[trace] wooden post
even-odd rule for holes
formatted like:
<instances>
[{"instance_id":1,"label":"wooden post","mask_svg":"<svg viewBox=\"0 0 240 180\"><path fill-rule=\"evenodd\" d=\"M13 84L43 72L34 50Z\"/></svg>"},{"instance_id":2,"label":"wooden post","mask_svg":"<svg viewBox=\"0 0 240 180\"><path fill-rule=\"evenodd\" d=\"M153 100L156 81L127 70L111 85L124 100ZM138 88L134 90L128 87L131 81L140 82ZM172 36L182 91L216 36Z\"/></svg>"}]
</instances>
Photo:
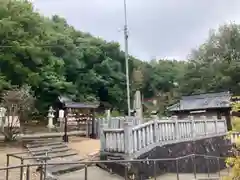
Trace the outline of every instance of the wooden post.
<instances>
[{"instance_id":1,"label":"wooden post","mask_svg":"<svg viewBox=\"0 0 240 180\"><path fill-rule=\"evenodd\" d=\"M68 129L67 125L68 127L68 117L69 113L68 110L69 112L68 108L65 108L65 110L64 117L65 115L64 120L64 131L63 140L66 144L68 141L68 134L67 133Z\"/></svg>"},{"instance_id":2,"label":"wooden post","mask_svg":"<svg viewBox=\"0 0 240 180\"><path fill-rule=\"evenodd\" d=\"M126 154L130 155L133 151L132 145L133 147L132 134L132 124L131 117L126 117L126 121L124 123L124 144L125 154Z\"/></svg>"}]
</instances>

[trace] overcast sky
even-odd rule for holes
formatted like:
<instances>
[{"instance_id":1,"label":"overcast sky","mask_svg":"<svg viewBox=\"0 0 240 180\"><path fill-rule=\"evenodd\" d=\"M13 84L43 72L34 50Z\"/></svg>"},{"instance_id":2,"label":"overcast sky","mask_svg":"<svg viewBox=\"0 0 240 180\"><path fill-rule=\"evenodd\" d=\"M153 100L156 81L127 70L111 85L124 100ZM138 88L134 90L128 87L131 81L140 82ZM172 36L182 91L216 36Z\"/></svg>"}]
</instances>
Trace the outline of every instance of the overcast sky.
<instances>
[{"instance_id":1,"label":"overcast sky","mask_svg":"<svg viewBox=\"0 0 240 180\"><path fill-rule=\"evenodd\" d=\"M240 22L240 0L127 0L128 21L129 29L129 50L130 54L143 60L149 60L155 58L168 58L185 59L191 50L204 42L208 35L210 29L216 29L219 25L230 22ZM89 32L93 35L101 37L109 41L118 41L124 49L123 26L124 26L123 7L123 0L33 0L36 8L45 15L51 15L56 14L67 19L69 23L79 30Z\"/></svg>"}]
</instances>

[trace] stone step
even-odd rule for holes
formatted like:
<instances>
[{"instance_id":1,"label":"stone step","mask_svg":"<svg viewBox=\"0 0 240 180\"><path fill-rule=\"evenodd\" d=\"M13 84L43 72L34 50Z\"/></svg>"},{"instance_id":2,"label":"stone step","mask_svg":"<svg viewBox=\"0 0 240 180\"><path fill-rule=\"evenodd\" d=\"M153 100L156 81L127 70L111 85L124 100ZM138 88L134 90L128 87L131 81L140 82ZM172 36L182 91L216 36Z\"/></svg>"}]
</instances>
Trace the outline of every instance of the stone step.
<instances>
[{"instance_id":1,"label":"stone step","mask_svg":"<svg viewBox=\"0 0 240 180\"><path fill-rule=\"evenodd\" d=\"M62 140L58 138L49 138L45 139L37 139L39 140L33 139L35 140L30 141L27 143L28 145L41 144L45 143L58 142L62 142Z\"/></svg>"},{"instance_id":2,"label":"stone step","mask_svg":"<svg viewBox=\"0 0 240 180\"><path fill-rule=\"evenodd\" d=\"M47 163L55 163L70 162L78 162L79 160L79 162L85 159L83 158L82 158L78 155L74 155L65 157L54 158L52 159L47 161ZM52 166L54 165L49 165Z\"/></svg>"},{"instance_id":3,"label":"stone step","mask_svg":"<svg viewBox=\"0 0 240 180\"><path fill-rule=\"evenodd\" d=\"M38 159L39 159L47 157L47 159L60 158L61 157L65 158L65 157L77 155L77 153L72 151L69 151L65 152L61 152L55 153L51 155L51 154L47 156L42 155L44 156L39 155L35 156L34 157Z\"/></svg>"},{"instance_id":4,"label":"stone step","mask_svg":"<svg viewBox=\"0 0 240 180\"><path fill-rule=\"evenodd\" d=\"M59 144L61 145L50 146L46 146L34 148L28 148L29 151L33 153L44 151L42 152L46 151L50 151L48 152L53 151L57 151L59 149L68 148L68 146L64 144Z\"/></svg>"},{"instance_id":5,"label":"stone step","mask_svg":"<svg viewBox=\"0 0 240 180\"><path fill-rule=\"evenodd\" d=\"M32 148L28 148L28 149L31 153L35 152L48 151L55 150L56 149L67 148L68 146L64 144L60 144L58 145L50 146L36 147Z\"/></svg>"},{"instance_id":6,"label":"stone step","mask_svg":"<svg viewBox=\"0 0 240 180\"><path fill-rule=\"evenodd\" d=\"M53 174L54 175L70 172L82 169L85 165L80 163L82 162L80 161L85 160L77 155L72 155L74 156L68 156L68 157L52 159L47 162L50 163L55 163L72 162L79 162L79 164L69 164L53 165L48 165L47 168L47 172L49 172Z\"/></svg>"},{"instance_id":7,"label":"stone step","mask_svg":"<svg viewBox=\"0 0 240 180\"><path fill-rule=\"evenodd\" d=\"M107 159L110 160L122 160L125 159L121 156L107 156Z\"/></svg>"},{"instance_id":8,"label":"stone step","mask_svg":"<svg viewBox=\"0 0 240 180\"><path fill-rule=\"evenodd\" d=\"M49 152L48 150L48 154L50 154L62 152L70 151L71 149L67 147L60 147L62 148L51 149ZM32 152L32 155L35 156L41 156L46 154L47 150L41 150L43 151Z\"/></svg>"},{"instance_id":9,"label":"stone step","mask_svg":"<svg viewBox=\"0 0 240 180\"><path fill-rule=\"evenodd\" d=\"M48 142L44 143L38 143L34 144L36 143L32 144L28 144L27 147L28 148L34 148L38 147L47 146L62 145L66 145L62 142Z\"/></svg>"},{"instance_id":10,"label":"stone step","mask_svg":"<svg viewBox=\"0 0 240 180\"><path fill-rule=\"evenodd\" d=\"M47 171L54 175L58 175L74 171L79 170L84 168L86 166L83 164L67 164L63 165L58 165L52 166L47 168Z\"/></svg>"}]
</instances>

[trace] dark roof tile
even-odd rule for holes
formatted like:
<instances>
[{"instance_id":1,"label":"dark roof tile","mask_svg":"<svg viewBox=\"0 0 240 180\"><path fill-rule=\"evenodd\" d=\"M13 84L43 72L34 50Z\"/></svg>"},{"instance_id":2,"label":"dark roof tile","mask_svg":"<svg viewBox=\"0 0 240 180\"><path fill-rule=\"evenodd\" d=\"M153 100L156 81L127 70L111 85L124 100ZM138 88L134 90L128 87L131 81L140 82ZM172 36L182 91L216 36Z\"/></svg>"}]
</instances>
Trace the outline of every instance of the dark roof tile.
<instances>
[{"instance_id":1,"label":"dark roof tile","mask_svg":"<svg viewBox=\"0 0 240 180\"><path fill-rule=\"evenodd\" d=\"M171 111L191 110L207 109L212 108L225 108L230 107L230 103L231 95L229 92L224 92L220 93L213 93L197 95L189 96L184 96L180 101L180 102L168 107L168 110Z\"/></svg>"}]
</instances>

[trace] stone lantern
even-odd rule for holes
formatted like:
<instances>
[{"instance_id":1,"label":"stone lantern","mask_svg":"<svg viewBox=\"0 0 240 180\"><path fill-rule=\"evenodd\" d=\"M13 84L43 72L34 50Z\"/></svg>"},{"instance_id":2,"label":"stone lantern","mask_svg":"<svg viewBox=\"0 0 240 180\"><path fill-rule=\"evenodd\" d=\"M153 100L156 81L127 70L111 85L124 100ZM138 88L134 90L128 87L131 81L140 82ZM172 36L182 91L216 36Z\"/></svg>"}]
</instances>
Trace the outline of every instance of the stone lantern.
<instances>
[{"instance_id":1,"label":"stone lantern","mask_svg":"<svg viewBox=\"0 0 240 180\"><path fill-rule=\"evenodd\" d=\"M51 105L48 111L48 128L50 129L54 128L53 122L54 114L55 111L52 107Z\"/></svg>"}]
</instances>

